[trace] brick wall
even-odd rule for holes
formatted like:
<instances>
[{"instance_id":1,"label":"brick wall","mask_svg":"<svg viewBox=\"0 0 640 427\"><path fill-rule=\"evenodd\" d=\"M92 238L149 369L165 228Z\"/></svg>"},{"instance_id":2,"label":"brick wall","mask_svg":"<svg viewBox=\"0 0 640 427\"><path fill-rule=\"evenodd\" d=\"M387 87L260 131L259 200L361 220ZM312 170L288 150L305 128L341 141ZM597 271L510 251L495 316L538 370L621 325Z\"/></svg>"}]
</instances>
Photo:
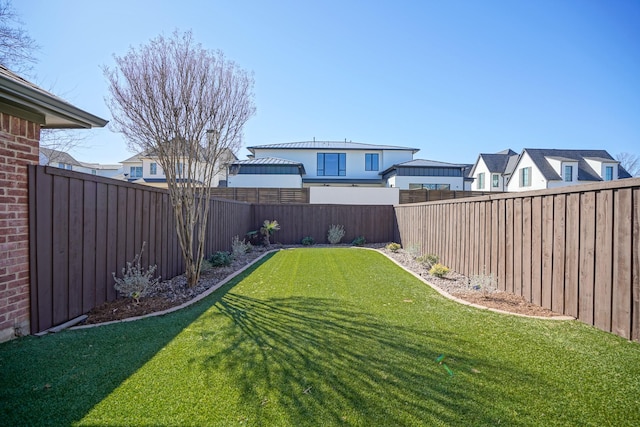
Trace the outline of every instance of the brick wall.
<instances>
[{"instance_id":1,"label":"brick wall","mask_svg":"<svg viewBox=\"0 0 640 427\"><path fill-rule=\"evenodd\" d=\"M29 334L29 235L28 212L28 178L27 165L38 164L40 128L38 124L4 113L0 113L0 342L10 339L16 335Z\"/></svg>"}]
</instances>

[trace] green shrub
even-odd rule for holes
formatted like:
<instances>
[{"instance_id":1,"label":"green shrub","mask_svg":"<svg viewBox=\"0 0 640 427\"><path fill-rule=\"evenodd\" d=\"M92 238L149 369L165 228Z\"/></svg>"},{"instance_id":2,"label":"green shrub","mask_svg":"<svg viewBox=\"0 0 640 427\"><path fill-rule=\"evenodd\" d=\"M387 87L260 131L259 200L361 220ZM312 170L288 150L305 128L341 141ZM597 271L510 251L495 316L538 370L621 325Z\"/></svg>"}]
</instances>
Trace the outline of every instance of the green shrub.
<instances>
[{"instance_id":1,"label":"green shrub","mask_svg":"<svg viewBox=\"0 0 640 427\"><path fill-rule=\"evenodd\" d=\"M330 244L335 244L339 243L344 236L345 233L344 228L342 225L331 225L328 231L328 233L327 238Z\"/></svg>"},{"instance_id":2,"label":"green shrub","mask_svg":"<svg viewBox=\"0 0 640 427\"><path fill-rule=\"evenodd\" d=\"M366 240L364 236L358 236L353 240L351 244L354 246L363 246L366 242Z\"/></svg>"},{"instance_id":3,"label":"green shrub","mask_svg":"<svg viewBox=\"0 0 640 427\"><path fill-rule=\"evenodd\" d=\"M422 264L428 269L429 269L433 266L439 262L439 258L437 255L433 254L425 254L416 258L416 261Z\"/></svg>"},{"instance_id":4,"label":"green shrub","mask_svg":"<svg viewBox=\"0 0 640 427\"><path fill-rule=\"evenodd\" d=\"M314 238L310 236L306 236L301 240L301 244L304 246L310 246L315 244L315 240Z\"/></svg>"},{"instance_id":5,"label":"green shrub","mask_svg":"<svg viewBox=\"0 0 640 427\"><path fill-rule=\"evenodd\" d=\"M393 242L386 245L386 249L390 251L395 253L396 252L402 247L400 244Z\"/></svg>"},{"instance_id":6,"label":"green shrub","mask_svg":"<svg viewBox=\"0 0 640 427\"><path fill-rule=\"evenodd\" d=\"M235 235L232 240L232 253L234 257L238 257L250 252L253 248L252 244L239 239L239 236Z\"/></svg>"},{"instance_id":7,"label":"green shrub","mask_svg":"<svg viewBox=\"0 0 640 427\"><path fill-rule=\"evenodd\" d=\"M218 251L211 255L208 260L210 264L214 267L218 267L227 266L231 265L233 259L231 253L224 251Z\"/></svg>"},{"instance_id":8,"label":"green shrub","mask_svg":"<svg viewBox=\"0 0 640 427\"><path fill-rule=\"evenodd\" d=\"M439 263L434 264L429 271L429 274L441 278L444 276L450 271L449 268Z\"/></svg>"},{"instance_id":9,"label":"green shrub","mask_svg":"<svg viewBox=\"0 0 640 427\"><path fill-rule=\"evenodd\" d=\"M132 298L138 303L140 298L146 295L152 285L159 283L160 277L154 278L153 277L157 269L156 265L150 266L146 269L142 268L141 263L141 257L143 253L146 242L143 242L142 248L139 254L135 256L132 262L127 262L126 268L122 268L122 278L116 277L115 272L111 272L115 282L114 287L118 292L127 297Z\"/></svg>"}]
</instances>

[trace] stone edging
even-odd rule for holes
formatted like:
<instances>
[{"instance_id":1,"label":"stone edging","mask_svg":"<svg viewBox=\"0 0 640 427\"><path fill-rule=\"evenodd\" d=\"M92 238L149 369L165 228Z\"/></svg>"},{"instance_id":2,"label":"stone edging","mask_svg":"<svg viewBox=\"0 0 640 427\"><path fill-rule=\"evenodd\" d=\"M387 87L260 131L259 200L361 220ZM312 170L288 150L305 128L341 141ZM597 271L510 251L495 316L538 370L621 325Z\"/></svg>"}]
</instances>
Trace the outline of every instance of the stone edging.
<instances>
[{"instance_id":1,"label":"stone edging","mask_svg":"<svg viewBox=\"0 0 640 427\"><path fill-rule=\"evenodd\" d=\"M548 317L544 316L535 316L511 312L493 308L473 303L456 297L436 286L430 283L421 276L403 266L403 265L380 250L368 248L361 248L375 251L380 253L400 267L432 288L443 296L458 303L479 309L486 310L498 313L503 314L534 319L559 321L560 320L575 320L575 318L570 316L563 316L561 315Z\"/></svg>"},{"instance_id":2,"label":"stone edging","mask_svg":"<svg viewBox=\"0 0 640 427\"><path fill-rule=\"evenodd\" d=\"M101 323L75 326L69 329L74 330L84 329L125 322L129 322L151 317L165 315L189 306L201 300L220 288L255 264L269 254L282 249L274 249L266 252L239 270L231 274L218 283L192 299L181 304L162 311L151 313L144 315ZM404 270L432 288L441 295L455 302L482 310L486 310L498 313L521 317L544 320L575 320L575 318L570 316L554 316L550 317L538 316L534 316L510 312L480 305L458 298L450 294L438 287L430 283L421 276L408 269L400 263L383 252L377 249L362 247L356 249L372 250L381 254Z\"/></svg>"},{"instance_id":3,"label":"stone edging","mask_svg":"<svg viewBox=\"0 0 640 427\"><path fill-rule=\"evenodd\" d=\"M134 321L146 318L165 315L189 306L201 300L228 283L230 281L251 267L270 253L279 251L281 249L276 249L265 252L259 257L239 270L231 274L216 284L192 299L181 304L168 309L139 316L95 324L81 325L70 328L72 330L84 329L101 326L119 323Z\"/></svg>"}]
</instances>

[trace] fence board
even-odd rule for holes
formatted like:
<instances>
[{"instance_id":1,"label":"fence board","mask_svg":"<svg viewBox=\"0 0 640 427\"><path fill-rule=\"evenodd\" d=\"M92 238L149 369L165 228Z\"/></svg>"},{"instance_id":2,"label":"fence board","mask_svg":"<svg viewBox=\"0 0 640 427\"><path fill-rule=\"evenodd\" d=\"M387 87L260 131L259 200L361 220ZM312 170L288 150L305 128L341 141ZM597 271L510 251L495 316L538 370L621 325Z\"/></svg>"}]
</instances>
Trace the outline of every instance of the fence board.
<instances>
[{"instance_id":1,"label":"fence board","mask_svg":"<svg viewBox=\"0 0 640 427\"><path fill-rule=\"evenodd\" d=\"M612 275L613 231L613 193L610 189L598 193L596 197L597 208L596 229L596 251L594 299L597 303L595 307L594 318L594 325L599 328L606 331L611 331Z\"/></svg>"},{"instance_id":2,"label":"fence board","mask_svg":"<svg viewBox=\"0 0 640 427\"><path fill-rule=\"evenodd\" d=\"M553 196L554 200L553 237L552 283L551 306L552 310L558 313L564 313L564 288L565 272L566 218L565 212L566 208L566 196L561 194Z\"/></svg>"},{"instance_id":3,"label":"fence board","mask_svg":"<svg viewBox=\"0 0 640 427\"><path fill-rule=\"evenodd\" d=\"M567 195L566 210L566 237L565 266L564 303L564 314L578 318L579 285L580 231L580 195L575 193Z\"/></svg>"},{"instance_id":4,"label":"fence board","mask_svg":"<svg viewBox=\"0 0 640 427\"><path fill-rule=\"evenodd\" d=\"M532 230L531 259L531 302L538 305L542 306L542 247L542 236L543 224L542 205L543 197L534 197L532 200L532 213L531 226Z\"/></svg>"},{"instance_id":5,"label":"fence board","mask_svg":"<svg viewBox=\"0 0 640 427\"><path fill-rule=\"evenodd\" d=\"M544 308L552 309L552 294L553 272L553 246L554 228L553 223L554 221L553 196L545 196L542 201L542 272L541 279L542 299L541 303Z\"/></svg>"},{"instance_id":6,"label":"fence board","mask_svg":"<svg viewBox=\"0 0 640 427\"><path fill-rule=\"evenodd\" d=\"M580 206L580 266L578 291L579 297L579 305L578 316L583 322L594 325L594 310L595 260L595 236L596 218L595 203L596 197L595 193L591 192L581 195Z\"/></svg>"},{"instance_id":7,"label":"fence board","mask_svg":"<svg viewBox=\"0 0 640 427\"><path fill-rule=\"evenodd\" d=\"M64 314L65 318L73 318L82 314L83 292L83 271L85 267L83 262L83 258L85 234L83 228L84 222L83 217L86 212L84 211L85 203L84 199L83 182L76 179L72 179L68 182L70 194L78 194L80 197L69 197L69 203L67 209L69 217L68 256L68 281L64 284L67 288L68 296L68 312ZM94 229L90 229L86 231L92 236ZM95 256L95 252L91 253Z\"/></svg>"},{"instance_id":8,"label":"fence board","mask_svg":"<svg viewBox=\"0 0 640 427\"><path fill-rule=\"evenodd\" d=\"M522 295L526 301L531 302L532 298L531 278L532 272L532 199L529 197L524 197L522 205L522 254L521 258L522 268Z\"/></svg>"},{"instance_id":9,"label":"fence board","mask_svg":"<svg viewBox=\"0 0 640 427\"><path fill-rule=\"evenodd\" d=\"M514 230L513 234L514 238L512 253L513 251L513 285L512 292L517 295L523 295L522 271L523 229L522 206L522 199L514 199Z\"/></svg>"},{"instance_id":10,"label":"fence board","mask_svg":"<svg viewBox=\"0 0 640 427\"><path fill-rule=\"evenodd\" d=\"M108 241L108 217L107 213L108 207L108 186L102 183L98 183L96 187L96 250L95 258L96 262L95 275L95 289L93 301L84 300L88 304L83 307L83 313L88 311L97 304L98 301L107 301L107 287L109 282L108 269L108 258L107 253ZM82 284L88 288L90 286L86 282Z\"/></svg>"},{"instance_id":11,"label":"fence board","mask_svg":"<svg viewBox=\"0 0 640 427\"><path fill-rule=\"evenodd\" d=\"M498 251L498 261L497 284L499 289L504 291L506 288L506 227L505 222L506 216L505 211L506 209L505 200L498 200L498 228L497 235L499 240Z\"/></svg>"},{"instance_id":12,"label":"fence board","mask_svg":"<svg viewBox=\"0 0 640 427\"><path fill-rule=\"evenodd\" d=\"M84 192L83 218L81 226L76 232L83 236L82 249L75 255L82 264L80 270L82 274L80 278L81 282L78 287L82 296L81 303L76 312L70 315L72 318L84 313L89 309L95 307L96 281L96 261L97 257L96 248L97 221L96 210L96 204L97 190L95 182L85 181L82 190L77 189Z\"/></svg>"},{"instance_id":13,"label":"fence board","mask_svg":"<svg viewBox=\"0 0 640 427\"><path fill-rule=\"evenodd\" d=\"M640 189L636 188L633 191L633 214L632 218L633 224L633 235L632 242L636 242L632 247L632 303L632 330L631 339L635 341L640 341L640 248L638 244L640 241Z\"/></svg>"},{"instance_id":14,"label":"fence board","mask_svg":"<svg viewBox=\"0 0 640 427\"><path fill-rule=\"evenodd\" d=\"M505 222L505 284L504 291L513 293L514 286L514 206L514 199L506 199L505 214L506 215Z\"/></svg>"},{"instance_id":15,"label":"fence board","mask_svg":"<svg viewBox=\"0 0 640 427\"><path fill-rule=\"evenodd\" d=\"M615 205L616 219L614 223L614 244L613 249L612 316L612 332L627 339L631 337L631 324L632 292L631 271L632 249L632 189L621 189L615 193Z\"/></svg>"}]
</instances>

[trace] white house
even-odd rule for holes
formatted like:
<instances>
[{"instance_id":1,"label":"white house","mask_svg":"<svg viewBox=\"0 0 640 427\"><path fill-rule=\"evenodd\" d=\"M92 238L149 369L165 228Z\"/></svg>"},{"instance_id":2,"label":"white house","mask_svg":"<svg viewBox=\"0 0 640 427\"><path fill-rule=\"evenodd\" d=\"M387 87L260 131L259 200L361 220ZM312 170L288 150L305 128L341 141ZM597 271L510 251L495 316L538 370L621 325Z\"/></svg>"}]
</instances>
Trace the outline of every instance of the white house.
<instances>
[{"instance_id":1,"label":"white house","mask_svg":"<svg viewBox=\"0 0 640 427\"><path fill-rule=\"evenodd\" d=\"M441 162L430 160L417 159L393 165L382 172L382 178L387 187L392 187L402 189L420 189L461 191L469 188L464 184L470 181L465 172L469 166L465 164L456 164Z\"/></svg>"},{"instance_id":2,"label":"white house","mask_svg":"<svg viewBox=\"0 0 640 427\"><path fill-rule=\"evenodd\" d=\"M472 178L471 191L502 192L506 191L505 185L515 166L519 155L510 149L493 154L481 153L472 168L470 174Z\"/></svg>"},{"instance_id":3,"label":"white house","mask_svg":"<svg viewBox=\"0 0 640 427\"><path fill-rule=\"evenodd\" d=\"M167 178L165 172L158 161L158 157L153 152L147 151L135 155L121 162L123 166L124 178L130 182L138 183L161 188L167 188ZM221 154L219 160L220 164L211 184L211 187L226 186L227 166L237 159L231 150L226 149ZM177 177L181 175L181 169L185 167L183 163L179 163L176 173Z\"/></svg>"},{"instance_id":4,"label":"white house","mask_svg":"<svg viewBox=\"0 0 640 427\"><path fill-rule=\"evenodd\" d=\"M104 177L114 177L122 173L122 165L112 165L93 163L80 162L66 152L48 148L40 147L39 150L39 164L43 166L53 166L63 169L76 171Z\"/></svg>"},{"instance_id":5,"label":"white house","mask_svg":"<svg viewBox=\"0 0 640 427\"><path fill-rule=\"evenodd\" d=\"M512 172L506 182L506 191L525 191L550 188L554 188L591 182L614 180L632 177L606 150L573 150L551 149L524 149L518 157Z\"/></svg>"},{"instance_id":6,"label":"white house","mask_svg":"<svg viewBox=\"0 0 640 427\"><path fill-rule=\"evenodd\" d=\"M418 149L407 147L367 144L350 142L322 141L311 141L275 144L247 147L252 154L248 160L236 161L231 164L228 187L294 187L331 186L361 186L386 187L380 172L394 165L412 160Z\"/></svg>"}]
</instances>

